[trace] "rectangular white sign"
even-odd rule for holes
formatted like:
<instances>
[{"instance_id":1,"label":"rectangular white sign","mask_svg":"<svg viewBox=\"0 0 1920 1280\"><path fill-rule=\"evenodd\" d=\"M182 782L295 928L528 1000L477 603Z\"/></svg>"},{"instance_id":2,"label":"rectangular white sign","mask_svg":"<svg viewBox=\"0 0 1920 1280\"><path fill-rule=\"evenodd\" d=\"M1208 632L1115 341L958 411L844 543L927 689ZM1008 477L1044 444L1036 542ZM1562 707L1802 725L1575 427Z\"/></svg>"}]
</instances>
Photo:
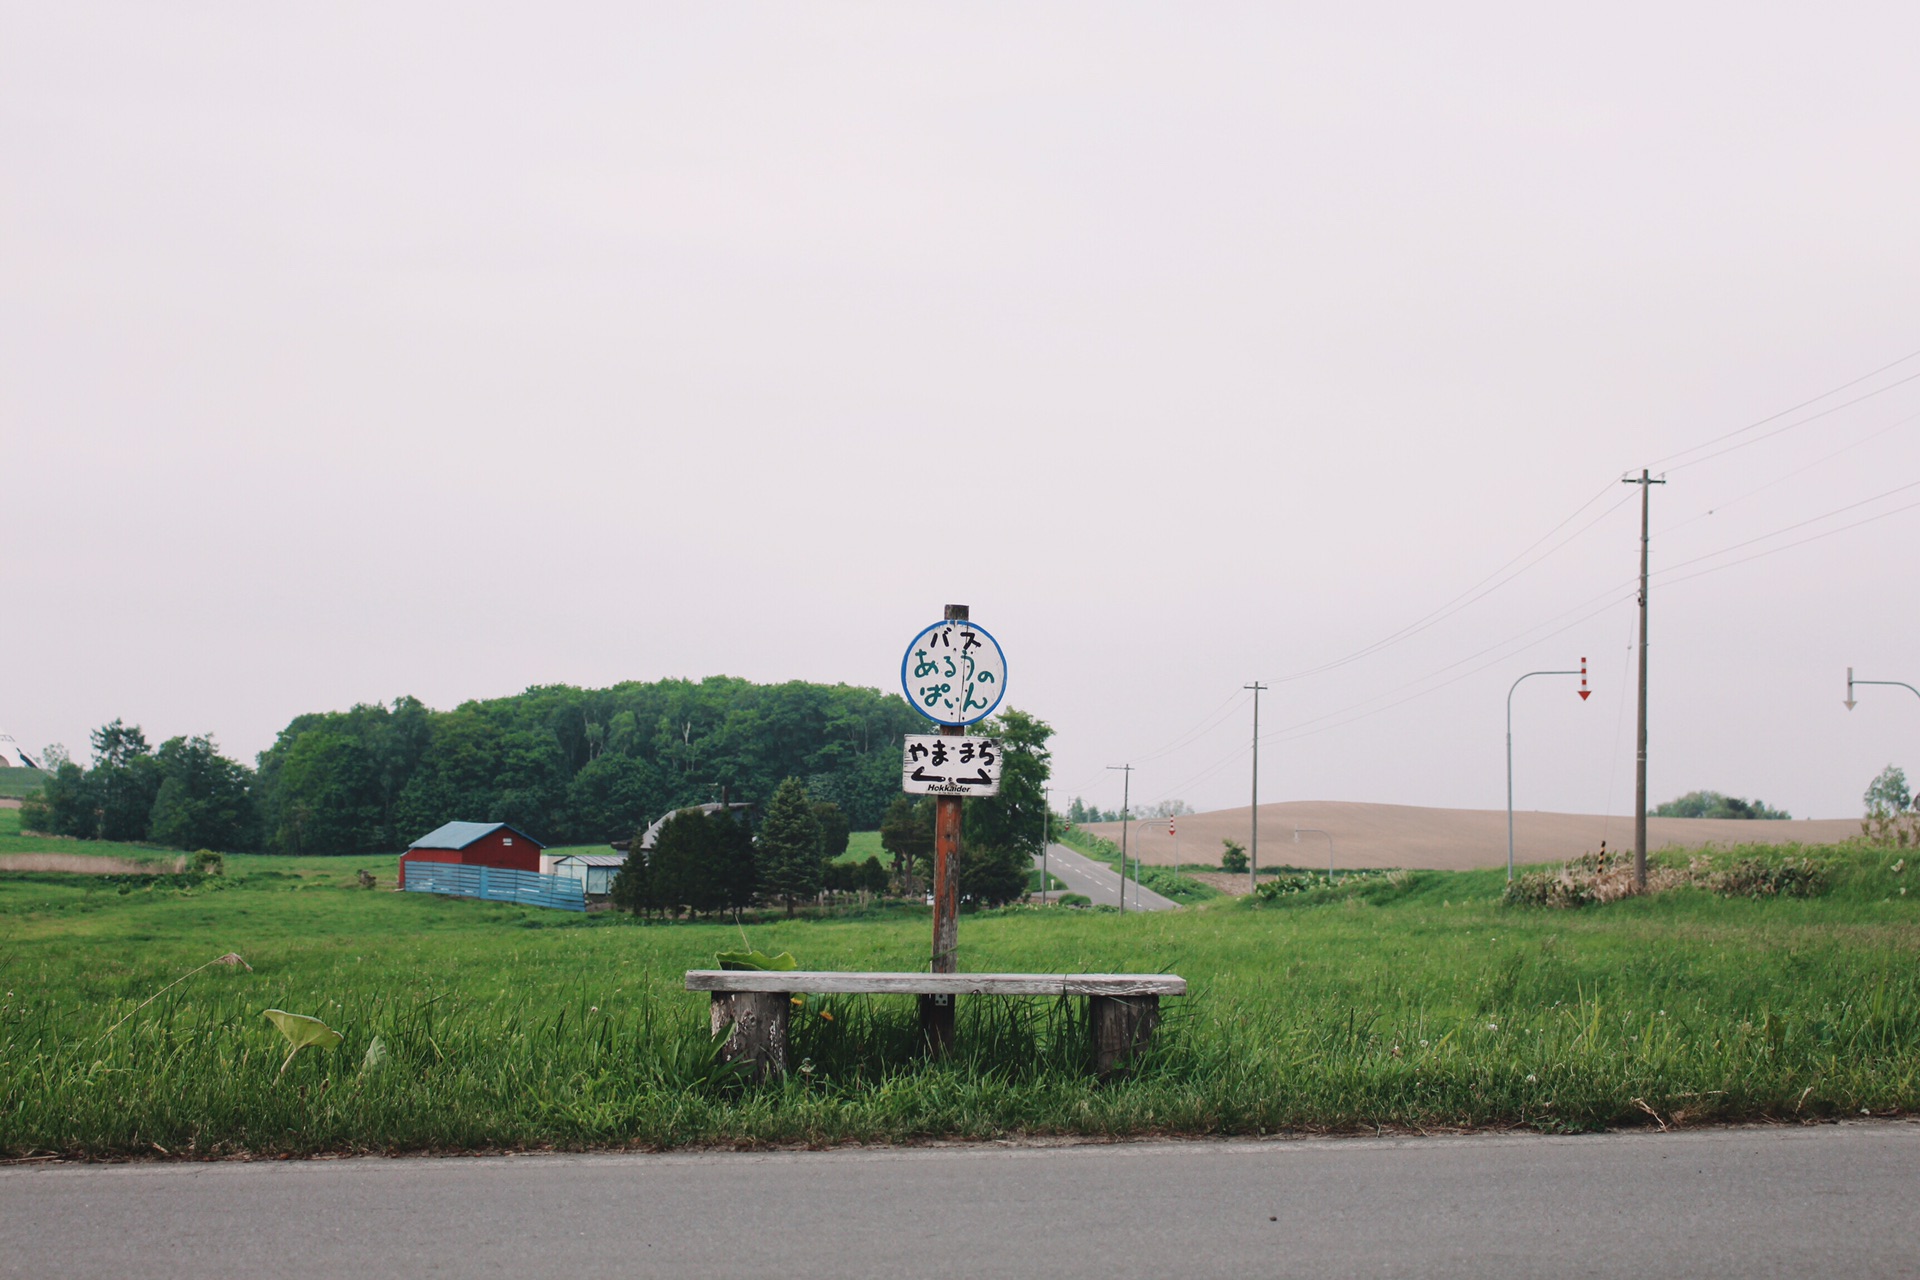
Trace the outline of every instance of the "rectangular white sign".
<instances>
[{"instance_id":1,"label":"rectangular white sign","mask_svg":"<svg viewBox=\"0 0 1920 1280\"><path fill-rule=\"evenodd\" d=\"M1002 768L1002 751L997 739L972 736L926 735L906 735L903 765L903 790L910 794L970 796L995 796L998 791Z\"/></svg>"}]
</instances>

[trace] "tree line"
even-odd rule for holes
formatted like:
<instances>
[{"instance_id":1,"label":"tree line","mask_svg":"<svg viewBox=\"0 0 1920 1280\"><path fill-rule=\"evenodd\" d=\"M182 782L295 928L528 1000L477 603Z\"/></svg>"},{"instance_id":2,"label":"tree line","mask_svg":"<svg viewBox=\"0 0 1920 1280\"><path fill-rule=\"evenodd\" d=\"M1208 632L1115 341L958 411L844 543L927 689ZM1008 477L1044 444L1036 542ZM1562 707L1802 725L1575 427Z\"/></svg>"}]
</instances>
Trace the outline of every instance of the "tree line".
<instances>
[{"instance_id":1,"label":"tree line","mask_svg":"<svg viewBox=\"0 0 1920 1280\"><path fill-rule=\"evenodd\" d=\"M825 892L890 892L917 897L931 881L934 848L932 799L896 795L880 821L881 842L894 861L890 870L875 858L853 865L833 861L848 846L848 826L838 804L816 800L799 777L788 777L771 793L756 831L732 811L687 808L667 818L650 849L642 849L639 832L632 838L626 863L609 888L613 905L640 914L664 915L736 913L760 901L783 906L788 913ZM1044 787L1050 771L1050 726L1026 713L1010 709L977 731L998 738L1003 749L1000 794L968 800L964 808L960 876L962 898L978 905L1001 905L1026 893L1032 860L1043 840Z\"/></svg>"},{"instance_id":2,"label":"tree line","mask_svg":"<svg viewBox=\"0 0 1920 1280\"><path fill-rule=\"evenodd\" d=\"M628 683L597 691L555 684L437 712L412 697L295 717L251 768L221 755L211 737L173 738L153 749L139 727L114 722L93 734L93 763L61 762L22 819L32 829L56 834L238 851L325 854L392 852L448 820L506 821L549 844L599 843L626 835L664 813L722 797L766 802L785 778L798 778L813 800L833 803L859 830L876 827L899 788L901 736L926 724L901 697L869 688L799 682L763 686L730 676Z\"/></svg>"}]
</instances>

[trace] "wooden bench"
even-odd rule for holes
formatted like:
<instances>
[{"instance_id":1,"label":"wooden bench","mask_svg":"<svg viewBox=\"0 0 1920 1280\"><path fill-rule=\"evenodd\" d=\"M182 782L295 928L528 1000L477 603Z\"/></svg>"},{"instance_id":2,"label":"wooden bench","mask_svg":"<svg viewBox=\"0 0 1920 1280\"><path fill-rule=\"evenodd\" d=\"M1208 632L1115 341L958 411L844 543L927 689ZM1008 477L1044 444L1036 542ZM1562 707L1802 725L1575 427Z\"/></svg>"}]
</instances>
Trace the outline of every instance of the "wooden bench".
<instances>
[{"instance_id":1,"label":"wooden bench","mask_svg":"<svg viewBox=\"0 0 1920 1280\"><path fill-rule=\"evenodd\" d=\"M902 994L920 997L923 1027L950 1026L954 998L961 995L1041 996L1088 996L1094 1067L1100 1075L1110 1074L1148 1044L1159 1019L1159 997L1185 995L1188 984L1177 975L1089 974L1061 975L885 972L699 970L686 972L686 989L711 993L712 1033L728 1035L721 1054L726 1061L753 1061L757 1078L785 1075L790 1004L794 994ZM947 1047L932 1033L929 1046L937 1053Z\"/></svg>"}]
</instances>

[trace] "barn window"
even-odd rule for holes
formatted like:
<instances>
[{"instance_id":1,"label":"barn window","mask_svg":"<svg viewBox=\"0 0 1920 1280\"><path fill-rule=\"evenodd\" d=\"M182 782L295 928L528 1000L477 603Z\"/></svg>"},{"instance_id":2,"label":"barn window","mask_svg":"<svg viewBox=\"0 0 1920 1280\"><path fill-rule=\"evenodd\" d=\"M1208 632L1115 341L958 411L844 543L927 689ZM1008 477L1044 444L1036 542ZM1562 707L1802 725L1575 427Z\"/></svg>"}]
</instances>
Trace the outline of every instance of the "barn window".
<instances>
[{"instance_id":1,"label":"barn window","mask_svg":"<svg viewBox=\"0 0 1920 1280\"><path fill-rule=\"evenodd\" d=\"M514 843L512 837L503 837L503 846L510 846Z\"/></svg>"}]
</instances>

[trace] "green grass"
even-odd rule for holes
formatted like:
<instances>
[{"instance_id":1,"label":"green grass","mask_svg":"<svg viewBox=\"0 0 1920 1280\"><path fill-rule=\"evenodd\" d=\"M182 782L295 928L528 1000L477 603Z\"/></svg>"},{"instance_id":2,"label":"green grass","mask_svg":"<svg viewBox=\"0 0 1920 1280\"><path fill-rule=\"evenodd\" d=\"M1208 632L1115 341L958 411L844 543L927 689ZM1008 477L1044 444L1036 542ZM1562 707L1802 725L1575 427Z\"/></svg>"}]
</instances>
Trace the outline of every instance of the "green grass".
<instances>
[{"instance_id":1,"label":"green grass","mask_svg":"<svg viewBox=\"0 0 1920 1280\"><path fill-rule=\"evenodd\" d=\"M142 858L160 855L170 858L181 852L155 845L135 844L22 834L19 809L0 808L0 854L45 852L127 858Z\"/></svg>"},{"instance_id":2,"label":"green grass","mask_svg":"<svg viewBox=\"0 0 1920 1280\"><path fill-rule=\"evenodd\" d=\"M1086 1073L1084 1011L1076 1001L968 999L960 1007L961 1053L937 1065L918 1058L912 999L815 998L795 1012L790 1079L754 1087L712 1061L705 998L682 990L682 975L742 941L732 924L654 924L351 887L362 866L392 885L392 859L231 857L227 877L137 888L81 876L0 876L0 1155L196 1154L840 1143L1035 1134L1203 1134L1518 1126L1552 1130L1765 1118L1788 1120L1920 1110L1920 896L1899 893L1914 872L1890 851L1819 851L1835 869L1830 893L1808 900L1725 900L1696 889L1568 912L1501 905L1502 873L1414 873L1322 887L1265 905L1226 899L1181 912L1124 915L1019 907L962 918L964 970L1178 971L1192 994L1170 1002L1154 1051L1130 1076L1102 1084ZM923 968L930 924L923 906L890 904L835 918L748 924L751 946L794 953L809 968ZM317 1016L346 1035L339 1049L303 1051L276 1080L286 1048L260 1011L272 1007ZM254 968L208 967L139 1008L177 977L232 949Z\"/></svg>"},{"instance_id":3,"label":"green grass","mask_svg":"<svg viewBox=\"0 0 1920 1280\"><path fill-rule=\"evenodd\" d=\"M891 855L881 847L879 831L850 833L848 850L833 861L840 862L863 863L870 857L878 858L883 865L891 865Z\"/></svg>"},{"instance_id":4,"label":"green grass","mask_svg":"<svg viewBox=\"0 0 1920 1280\"><path fill-rule=\"evenodd\" d=\"M18 768L0 766L0 798L23 798L37 793L43 786L47 775L36 769Z\"/></svg>"}]
</instances>

